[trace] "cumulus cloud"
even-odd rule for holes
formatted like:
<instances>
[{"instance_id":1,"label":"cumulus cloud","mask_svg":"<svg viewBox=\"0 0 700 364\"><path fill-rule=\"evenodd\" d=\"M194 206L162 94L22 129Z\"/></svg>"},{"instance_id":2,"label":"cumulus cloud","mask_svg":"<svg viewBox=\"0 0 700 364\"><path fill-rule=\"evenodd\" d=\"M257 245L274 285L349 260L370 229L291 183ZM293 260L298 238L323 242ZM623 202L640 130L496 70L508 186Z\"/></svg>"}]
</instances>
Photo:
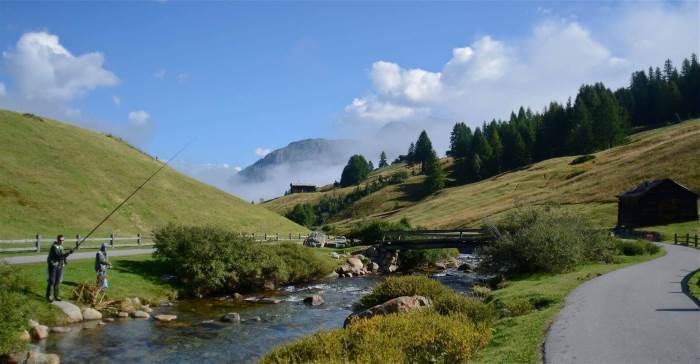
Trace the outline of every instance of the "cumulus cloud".
<instances>
[{"instance_id":1,"label":"cumulus cloud","mask_svg":"<svg viewBox=\"0 0 700 364\"><path fill-rule=\"evenodd\" d=\"M563 102L575 93L582 84L601 81L613 89L628 84L631 72L653 65L661 65L666 58L671 58L676 64L696 50L699 43L698 32L697 3L674 4L621 4L613 10L615 17L610 17L601 25L596 22L592 24L555 17L548 11L540 11L541 20L535 23L528 34L521 38L505 40L489 35L481 36L469 44L456 46L439 69L425 69L405 67L389 60L382 60L372 63L368 76L373 88L363 96L356 97L345 107L339 126L344 134L360 139L372 139L377 143L385 143L387 129L404 131L401 135L417 134L421 129L427 129L434 143L446 146L449 133L440 132L457 121L465 121L473 127L493 118L507 118L510 112L523 105L539 111L552 100ZM408 139L395 144L408 144Z\"/></svg>"},{"instance_id":2,"label":"cumulus cloud","mask_svg":"<svg viewBox=\"0 0 700 364\"><path fill-rule=\"evenodd\" d=\"M18 95L25 99L59 103L71 101L98 87L116 85L119 80L113 73L103 68L104 60L103 54L99 52L93 52L75 56L60 44L58 36L43 32L30 32L22 35L13 50L2 52L6 68L14 79L13 86Z\"/></svg>"},{"instance_id":3,"label":"cumulus cloud","mask_svg":"<svg viewBox=\"0 0 700 364\"><path fill-rule=\"evenodd\" d=\"M128 120L133 124L138 126L142 126L148 124L150 120L150 116L146 111L142 110L139 110L135 111L129 112L128 116Z\"/></svg>"},{"instance_id":4,"label":"cumulus cloud","mask_svg":"<svg viewBox=\"0 0 700 364\"><path fill-rule=\"evenodd\" d=\"M263 157L270 153L271 151L271 149L267 148L257 147L256 149L255 147L254 153L256 156Z\"/></svg>"}]
</instances>

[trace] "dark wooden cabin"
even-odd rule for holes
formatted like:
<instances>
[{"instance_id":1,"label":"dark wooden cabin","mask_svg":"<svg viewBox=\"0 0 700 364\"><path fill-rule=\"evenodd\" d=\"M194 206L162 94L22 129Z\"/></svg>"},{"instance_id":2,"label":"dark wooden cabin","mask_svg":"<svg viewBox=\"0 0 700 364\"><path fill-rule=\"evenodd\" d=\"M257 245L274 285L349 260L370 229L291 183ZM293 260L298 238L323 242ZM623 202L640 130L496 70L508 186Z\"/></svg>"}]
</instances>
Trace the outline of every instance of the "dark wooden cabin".
<instances>
[{"instance_id":1,"label":"dark wooden cabin","mask_svg":"<svg viewBox=\"0 0 700 364\"><path fill-rule=\"evenodd\" d=\"M315 185L301 184L290 184L290 194L299 193L317 192L317 188Z\"/></svg>"},{"instance_id":2,"label":"dark wooden cabin","mask_svg":"<svg viewBox=\"0 0 700 364\"><path fill-rule=\"evenodd\" d=\"M618 195L618 226L628 228L661 225L672 223L698 220L698 209L697 204L698 194L670 179L659 179L661 180L645 181L633 189Z\"/></svg>"}]
</instances>

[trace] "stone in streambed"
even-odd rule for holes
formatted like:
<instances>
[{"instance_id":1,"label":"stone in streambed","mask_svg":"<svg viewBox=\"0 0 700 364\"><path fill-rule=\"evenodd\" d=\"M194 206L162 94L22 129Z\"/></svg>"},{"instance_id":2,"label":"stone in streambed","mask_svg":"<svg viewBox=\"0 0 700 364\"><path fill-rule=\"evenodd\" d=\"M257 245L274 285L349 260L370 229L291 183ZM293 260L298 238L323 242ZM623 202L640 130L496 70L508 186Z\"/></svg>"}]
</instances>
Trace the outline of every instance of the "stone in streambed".
<instances>
[{"instance_id":1,"label":"stone in streambed","mask_svg":"<svg viewBox=\"0 0 700 364\"><path fill-rule=\"evenodd\" d=\"M282 300L271 297L264 297L266 298L262 298L257 301L258 303L273 304L278 304L282 302Z\"/></svg>"},{"instance_id":2,"label":"stone in streambed","mask_svg":"<svg viewBox=\"0 0 700 364\"><path fill-rule=\"evenodd\" d=\"M129 313L124 311L120 312L117 315L118 318L129 318Z\"/></svg>"},{"instance_id":3,"label":"stone in streambed","mask_svg":"<svg viewBox=\"0 0 700 364\"><path fill-rule=\"evenodd\" d=\"M139 310L140 311L135 311L131 313L131 316L134 318L142 319L146 319L150 318L150 315L147 313L143 311Z\"/></svg>"},{"instance_id":4,"label":"stone in streambed","mask_svg":"<svg viewBox=\"0 0 700 364\"><path fill-rule=\"evenodd\" d=\"M155 320L163 322L169 322L177 319L177 316L175 315L161 314L159 315L155 315L154 318Z\"/></svg>"},{"instance_id":5,"label":"stone in streambed","mask_svg":"<svg viewBox=\"0 0 700 364\"><path fill-rule=\"evenodd\" d=\"M58 326L54 327L51 327L50 332L53 333L66 333L71 331L72 330L68 327Z\"/></svg>"},{"instance_id":6,"label":"stone in streambed","mask_svg":"<svg viewBox=\"0 0 700 364\"><path fill-rule=\"evenodd\" d=\"M65 301L54 301L52 304L62 310L67 317L68 315L68 322L73 323L82 321L83 317L81 311L79 307L69 302Z\"/></svg>"},{"instance_id":7,"label":"stone in streambed","mask_svg":"<svg viewBox=\"0 0 700 364\"><path fill-rule=\"evenodd\" d=\"M223 316L222 316L220 320L224 322L240 322L241 320L240 316L238 313L232 312L230 313L228 313Z\"/></svg>"},{"instance_id":8,"label":"stone in streambed","mask_svg":"<svg viewBox=\"0 0 700 364\"><path fill-rule=\"evenodd\" d=\"M89 307L82 310L82 315L84 320L88 321L89 320L101 320L102 318L102 314L94 308L89 308Z\"/></svg>"},{"instance_id":9,"label":"stone in streambed","mask_svg":"<svg viewBox=\"0 0 700 364\"><path fill-rule=\"evenodd\" d=\"M323 299L320 295L314 295L307 297L302 301L306 304L313 306L318 306L324 304L325 301Z\"/></svg>"},{"instance_id":10,"label":"stone in streambed","mask_svg":"<svg viewBox=\"0 0 700 364\"><path fill-rule=\"evenodd\" d=\"M42 340L48 337L49 333L49 329L47 326L43 325L37 325L29 329L30 336L35 340Z\"/></svg>"},{"instance_id":11,"label":"stone in streambed","mask_svg":"<svg viewBox=\"0 0 700 364\"><path fill-rule=\"evenodd\" d=\"M400 313L414 311L421 311L429 308L432 306L432 302L426 297L417 295L413 296L403 296L392 299L382 304L377 305L363 311L349 315L344 322L344 328L355 320L359 319L370 318L379 315L385 315L395 313Z\"/></svg>"},{"instance_id":12,"label":"stone in streambed","mask_svg":"<svg viewBox=\"0 0 700 364\"><path fill-rule=\"evenodd\" d=\"M23 352L12 355L10 359L12 360L11 362L27 364L60 364L60 359L58 355L54 354L48 354L42 353L35 351L31 351L27 352Z\"/></svg>"}]
</instances>

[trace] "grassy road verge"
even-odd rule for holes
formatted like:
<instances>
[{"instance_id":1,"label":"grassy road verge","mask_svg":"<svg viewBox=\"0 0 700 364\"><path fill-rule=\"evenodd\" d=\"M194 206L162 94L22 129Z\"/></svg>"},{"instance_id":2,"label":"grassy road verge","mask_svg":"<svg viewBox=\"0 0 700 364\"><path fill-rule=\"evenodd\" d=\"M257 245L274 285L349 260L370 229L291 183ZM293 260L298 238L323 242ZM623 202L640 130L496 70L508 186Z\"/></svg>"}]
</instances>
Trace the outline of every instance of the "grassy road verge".
<instances>
[{"instance_id":1,"label":"grassy road verge","mask_svg":"<svg viewBox=\"0 0 700 364\"><path fill-rule=\"evenodd\" d=\"M535 309L525 314L501 318L494 327L494 334L490 343L480 352L475 361L479 363L542 363L541 349L547 329L558 313L564 306L566 296L576 287L586 281L603 274L634 264L650 260L665 255L665 250L652 255L624 256L616 258L616 264L591 264L582 266L569 273L557 274L538 274L509 280L504 288L493 291L493 302L500 302L516 313L523 302L544 302L549 304L539 309ZM700 291L700 287L695 287Z\"/></svg>"},{"instance_id":2,"label":"grassy road verge","mask_svg":"<svg viewBox=\"0 0 700 364\"><path fill-rule=\"evenodd\" d=\"M177 297L177 288L161 282L160 277L165 267L149 255L140 255L138 256L116 257L110 259L113 265L112 269L108 271L109 288L106 295L108 299L121 299L125 297L137 297L153 301L160 299ZM29 289L27 293L29 310L35 320L45 324L55 324L60 323L63 314L52 305L48 304L44 297L46 287L47 267L46 263L36 263L13 266L18 274L26 279ZM95 281L94 260L69 261L64 274L64 281L61 287L61 294L64 299L72 300L72 291L79 283Z\"/></svg>"}]
</instances>

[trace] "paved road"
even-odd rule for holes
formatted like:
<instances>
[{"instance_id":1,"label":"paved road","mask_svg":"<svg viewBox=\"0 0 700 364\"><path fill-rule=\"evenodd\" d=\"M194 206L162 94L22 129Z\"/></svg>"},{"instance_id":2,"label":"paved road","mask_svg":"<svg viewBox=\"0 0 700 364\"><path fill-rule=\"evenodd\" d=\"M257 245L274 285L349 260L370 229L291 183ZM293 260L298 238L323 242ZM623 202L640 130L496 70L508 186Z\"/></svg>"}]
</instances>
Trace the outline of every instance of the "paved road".
<instances>
[{"instance_id":1,"label":"paved road","mask_svg":"<svg viewBox=\"0 0 700 364\"><path fill-rule=\"evenodd\" d=\"M46 261L47 255L28 255L26 256L22 256L0 257L0 259L10 264L20 264L44 262ZM109 257L137 255L150 254L154 252L154 249L124 249L120 250L114 250L108 252ZM87 251L85 252L79 252L72 254L68 260L95 259L96 251Z\"/></svg>"},{"instance_id":2,"label":"paved road","mask_svg":"<svg viewBox=\"0 0 700 364\"><path fill-rule=\"evenodd\" d=\"M700 307L682 292L681 280L700 266L700 251L692 248L663 244L668 254L664 257L609 273L582 284L567 297L566 305L554 322L547 336L545 344L545 364L571 363L619 364L624 363L644 364L649 363L700 363Z\"/></svg>"}]
</instances>

